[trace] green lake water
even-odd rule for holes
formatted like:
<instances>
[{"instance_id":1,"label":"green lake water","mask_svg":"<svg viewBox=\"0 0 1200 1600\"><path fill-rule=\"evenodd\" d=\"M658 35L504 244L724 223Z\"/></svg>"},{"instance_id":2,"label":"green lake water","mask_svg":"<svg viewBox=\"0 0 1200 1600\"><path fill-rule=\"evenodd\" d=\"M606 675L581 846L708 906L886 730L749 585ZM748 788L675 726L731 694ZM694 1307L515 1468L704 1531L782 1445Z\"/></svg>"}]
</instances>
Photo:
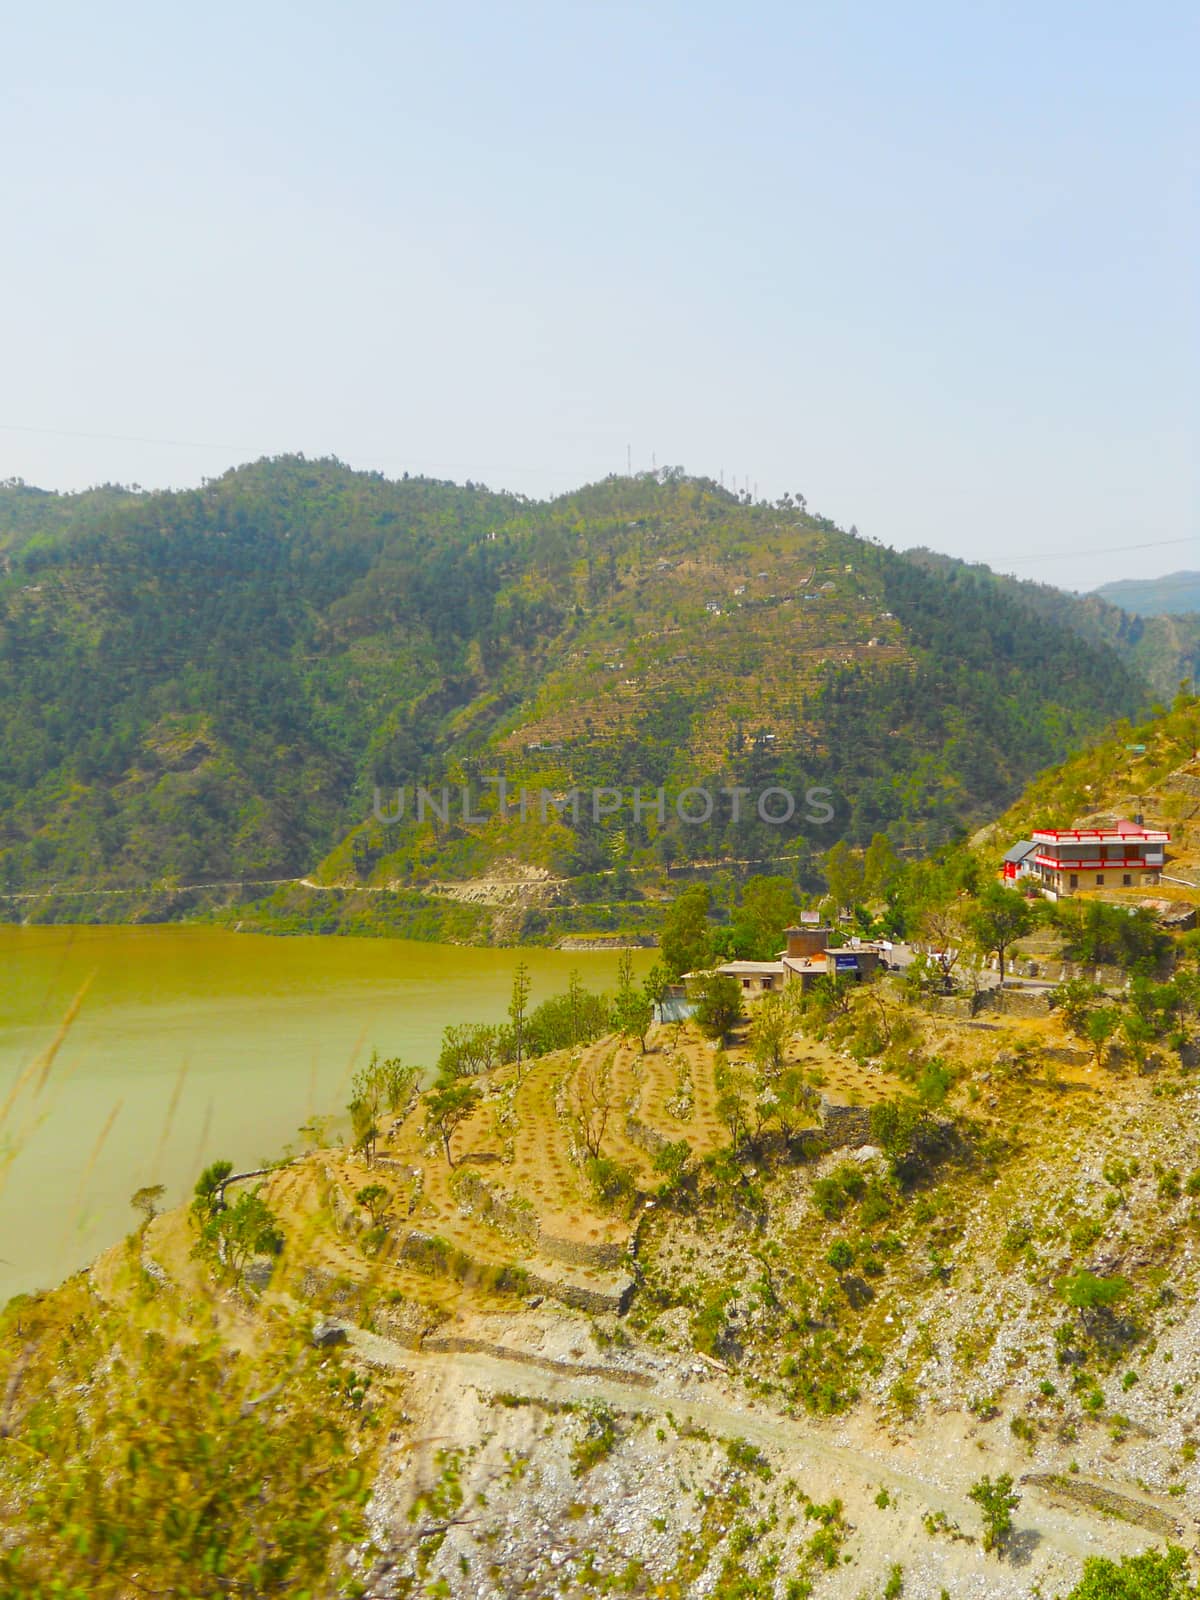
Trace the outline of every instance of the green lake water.
<instances>
[{"instance_id":1,"label":"green lake water","mask_svg":"<svg viewBox=\"0 0 1200 1600\"><path fill-rule=\"evenodd\" d=\"M616 953L462 948L395 940L243 935L215 930L160 925L152 928L0 927L0 1302L19 1291L52 1285L129 1231L137 1220L128 1198L141 1184L165 1183L167 1204L184 1199L202 1165L221 1156L242 1167L277 1157L312 1113L340 1113L352 1073L375 1049L425 1067L434 1064L443 1027L459 1021L499 1021L506 1012L515 964L523 959L531 969L531 1004L563 989L573 968L589 988L614 991ZM88 990L44 1083L26 1069L47 1049L83 985ZM638 972L649 969L652 952L634 953Z\"/></svg>"}]
</instances>

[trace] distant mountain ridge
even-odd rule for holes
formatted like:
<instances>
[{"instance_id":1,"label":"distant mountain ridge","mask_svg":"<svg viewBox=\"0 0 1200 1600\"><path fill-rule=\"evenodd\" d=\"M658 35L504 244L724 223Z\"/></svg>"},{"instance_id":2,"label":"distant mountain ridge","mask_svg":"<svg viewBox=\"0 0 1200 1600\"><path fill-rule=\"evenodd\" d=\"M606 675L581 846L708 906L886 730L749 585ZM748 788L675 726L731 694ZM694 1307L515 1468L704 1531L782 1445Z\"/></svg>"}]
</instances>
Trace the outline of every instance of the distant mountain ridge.
<instances>
[{"instance_id":1,"label":"distant mountain ridge","mask_svg":"<svg viewBox=\"0 0 1200 1600\"><path fill-rule=\"evenodd\" d=\"M1181 683L1200 674L1200 614L1141 615L1113 603L1102 590L1080 595L1049 585L1008 577L980 563L970 563L923 548L905 551L906 558L932 571L948 572L961 569L1034 614L1065 627L1090 644L1109 647L1166 702L1172 698Z\"/></svg>"},{"instance_id":2,"label":"distant mountain ridge","mask_svg":"<svg viewBox=\"0 0 1200 1600\"><path fill-rule=\"evenodd\" d=\"M983 821L1019 793L1032 774L1149 703L1150 689L1102 626L1088 639L1070 619L970 568L907 558L842 530L789 497L759 505L675 469L596 483L543 503L468 485L354 472L337 461L286 457L245 465L186 493L49 496L21 485L0 487L0 895L66 886L110 887L318 875L328 882L413 886L485 872L499 860L535 865L618 896L626 868L789 855L798 873L839 837L860 845L882 830L899 849L921 850ZM372 792L496 777L554 792L599 786L672 794L664 815L585 816L572 828L550 819L382 823L372 816ZM693 785L747 790L829 788L835 815L828 828L731 818L724 804L706 821L681 821L673 797Z\"/></svg>"},{"instance_id":3,"label":"distant mountain ridge","mask_svg":"<svg viewBox=\"0 0 1200 1600\"><path fill-rule=\"evenodd\" d=\"M1098 587L1094 593L1127 611L1142 616L1200 614L1200 571L1184 570L1155 578L1117 580Z\"/></svg>"}]
</instances>

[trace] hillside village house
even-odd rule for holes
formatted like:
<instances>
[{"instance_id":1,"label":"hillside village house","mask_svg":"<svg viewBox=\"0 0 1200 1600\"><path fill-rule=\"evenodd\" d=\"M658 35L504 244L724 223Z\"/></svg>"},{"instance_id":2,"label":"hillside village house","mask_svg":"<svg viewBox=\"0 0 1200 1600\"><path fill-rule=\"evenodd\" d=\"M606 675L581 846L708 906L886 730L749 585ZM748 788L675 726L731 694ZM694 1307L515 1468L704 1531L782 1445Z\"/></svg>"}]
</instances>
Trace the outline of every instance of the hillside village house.
<instances>
[{"instance_id":1,"label":"hillside village house","mask_svg":"<svg viewBox=\"0 0 1200 1600\"><path fill-rule=\"evenodd\" d=\"M1070 895L1081 890L1100 888L1136 888L1159 882L1170 837L1167 832L1146 827L1140 822L1119 821L1109 827L1036 830L1004 857L1005 878L1031 878L1050 899Z\"/></svg>"},{"instance_id":2,"label":"hillside village house","mask_svg":"<svg viewBox=\"0 0 1200 1600\"><path fill-rule=\"evenodd\" d=\"M731 960L711 969L738 980L746 1000L782 990L787 984L798 983L806 990L819 978L828 975L861 981L874 975L885 958L882 945L855 938L847 945L834 948L828 944L833 932L832 927L809 924L785 929L786 948L775 961ZM686 996L686 982L702 975L698 972L683 973L683 983L670 998L670 1016L665 1005L660 1020L680 1020L692 1011Z\"/></svg>"}]
</instances>

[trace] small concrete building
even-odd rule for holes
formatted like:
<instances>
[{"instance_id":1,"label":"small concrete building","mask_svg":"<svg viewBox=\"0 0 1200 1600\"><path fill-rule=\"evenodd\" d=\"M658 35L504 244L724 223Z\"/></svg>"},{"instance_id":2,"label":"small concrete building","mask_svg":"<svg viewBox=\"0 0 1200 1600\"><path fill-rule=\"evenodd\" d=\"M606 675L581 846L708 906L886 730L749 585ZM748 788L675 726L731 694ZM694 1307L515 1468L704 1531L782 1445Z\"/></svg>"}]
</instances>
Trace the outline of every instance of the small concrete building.
<instances>
[{"instance_id":1,"label":"small concrete building","mask_svg":"<svg viewBox=\"0 0 1200 1600\"><path fill-rule=\"evenodd\" d=\"M832 926L808 923L797 926L790 926L783 931L787 947L783 953L784 957L792 959L801 959L823 953L828 945L833 933Z\"/></svg>"},{"instance_id":2,"label":"small concrete building","mask_svg":"<svg viewBox=\"0 0 1200 1600\"><path fill-rule=\"evenodd\" d=\"M721 964L717 970L723 974L735 977L748 998L782 989L785 979L784 961L760 961L736 959Z\"/></svg>"},{"instance_id":3,"label":"small concrete building","mask_svg":"<svg viewBox=\"0 0 1200 1600\"><path fill-rule=\"evenodd\" d=\"M873 978L884 963L884 951L877 943L860 941L833 948L826 947L811 955L793 956L785 954L782 959L786 983L799 983L805 990L821 977L843 978L858 982Z\"/></svg>"},{"instance_id":4,"label":"small concrete building","mask_svg":"<svg viewBox=\"0 0 1200 1600\"><path fill-rule=\"evenodd\" d=\"M1002 878L1009 883L1035 873L1033 859L1039 847L1031 840L1022 840L1010 848L1002 857Z\"/></svg>"},{"instance_id":5,"label":"small concrete building","mask_svg":"<svg viewBox=\"0 0 1200 1600\"><path fill-rule=\"evenodd\" d=\"M827 976L862 981L873 977L884 962L884 953L880 944L858 940L833 949L827 943L832 931L828 928L788 929L789 949L775 961L729 960L709 970L732 977L740 984L745 1000L754 999L798 982L804 990L819 978ZM698 971L683 974L683 983L704 975ZM819 941L804 936L820 935Z\"/></svg>"}]
</instances>

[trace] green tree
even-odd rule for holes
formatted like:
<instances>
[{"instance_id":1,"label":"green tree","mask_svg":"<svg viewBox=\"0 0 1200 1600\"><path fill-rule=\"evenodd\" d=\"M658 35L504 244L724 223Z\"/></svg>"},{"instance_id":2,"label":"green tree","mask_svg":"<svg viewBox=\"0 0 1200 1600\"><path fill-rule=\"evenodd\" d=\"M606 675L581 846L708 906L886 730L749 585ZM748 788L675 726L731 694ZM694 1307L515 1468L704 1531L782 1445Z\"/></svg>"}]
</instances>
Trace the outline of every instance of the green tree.
<instances>
[{"instance_id":1,"label":"green tree","mask_svg":"<svg viewBox=\"0 0 1200 1600\"><path fill-rule=\"evenodd\" d=\"M353 1142L356 1149L363 1149L369 1158L379 1133L378 1123L387 1097L387 1076L379 1060L377 1052L373 1051L369 1063L355 1074L351 1084L351 1097L348 1108L351 1115L354 1132Z\"/></svg>"},{"instance_id":2,"label":"green tree","mask_svg":"<svg viewBox=\"0 0 1200 1600\"><path fill-rule=\"evenodd\" d=\"M984 953L997 955L1001 987L1004 981L1005 955L1012 943L1029 932L1033 922L1030 904L1020 892L993 881L985 886L967 915L968 925L976 942Z\"/></svg>"},{"instance_id":3,"label":"green tree","mask_svg":"<svg viewBox=\"0 0 1200 1600\"><path fill-rule=\"evenodd\" d=\"M587 1034L586 1014L591 997L585 989L577 969L572 969L568 977L568 987L566 995L566 1008L570 1029L570 1042L572 1046L583 1041Z\"/></svg>"},{"instance_id":4,"label":"green tree","mask_svg":"<svg viewBox=\"0 0 1200 1600\"><path fill-rule=\"evenodd\" d=\"M653 1018L653 1002L644 988L637 987L634 982L631 951L623 950L618 965L618 987L612 1014L613 1025L622 1036L636 1038L643 1055L645 1052L645 1039Z\"/></svg>"},{"instance_id":5,"label":"green tree","mask_svg":"<svg viewBox=\"0 0 1200 1600\"><path fill-rule=\"evenodd\" d=\"M371 1097L361 1096L352 1099L348 1107L351 1119L352 1148L363 1154L368 1163L372 1160L380 1131L378 1119L377 1103Z\"/></svg>"},{"instance_id":6,"label":"green tree","mask_svg":"<svg viewBox=\"0 0 1200 1600\"><path fill-rule=\"evenodd\" d=\"M956 897L927 905L919 915L916 926L929 947L929 956L919 958L915 965L926 960L936 972L938 980L937 987L948 992L955 986L954 972L963 957L969 934L962 903ZM934 987L922 983L921 987ZM914 985L921 981L914 979Z\"/></svg>"},{"instance_id":7,"label":"green tree","mask_svg":"<svg viewBox=\"0 0 1200 1600\"><path fill-rule=\"evenodd\" d=\"M146 1228L158 1213L160 1202L165 1193L165 1186L161 1184L140 1187L134 1192L130 1202L133 1208L143 1214L142 1228Z\"/></svg>"},{"instance_id":8,"label":"green tree","mask_svg":"<svg viewBox=\"0 0 1200 1600\"><path fill-rule=\"evenodd\" d=\"M1058 903L1053 913L1066 938L1064 953L1071 959L1093 965L1112 964L1143 971L1152 969L1170 948L1171 938L1156 926L1150 913L1141 908L1132 908L1095 901L1084 902L1068 899Z\"/></svg>"},{"instance_id":9,"label":"green tree","mask_svg":"<svg viewBox=\"0 0 1200 1600\"><path fill-rule=\"evenodd\" d=\"M1128 1280L1118 1275L1106 1278L1083 1269L1060 1281L1057 1290L1064 1301L1079 1312L1085 1327L1093 1328L1101 1321L1111 1316L1116 1306L1129 1296L1130 1288Z\"/></svg>"},{"instance_id":10,"label":"green tree","mask_svg":"<svg viewBox=\"0 0 1200 1600\"><path fill-rule=\"evenodd\" d=\"M1071 1032L1081 1039L1089 1039L1089 1020L1096 1006L1102 1001L1104 992L1100 986L1084 978L1076 977L1059 984L1052 993L1056 1009Z\"/></svg>"},{"instance_id":11,"label":"green tree","mask_svg":"<svg viewBox=\"0 0 1200 1600\"><path fill-rule=\"evenodd\" d=\"M1121 1026L1121 1015L1115 1007L1100 1007L1091 1011L1086 1017L1086 1036L1092 1048L1095 1065L1098 1067L1102 1064L1106 1048Z\"/></svg>"},{"instance_id":12,"label":"green tree","mask_svg":"<svg viewBox=\"0 0 1200 1600\"><path fill-rule=\"evenodd\" d=\"M654 963L643 982L643 992L647 1000L653 1005L660 1005L665 998L672 981L671 975L664 963L660 961Z\"/></svg>"},{"instance_id":13,"label":"green tree","mask_svg":"<svg viewBox=\"0 0 1200 1600\"><path fill-rule=\"evenodd\" d=\"M830 895L839 910L848 909L860 901L864 891L864 869L861 855L851 850L844 840L840 840L825 853L823 868Z\"/></svg>"},{"instance_id":14,"label":"green tree","mask_svg":"<svg viewBox=\"0 0 1200 1600\"><path fill-rule=\"evenodd\" d=\"M233 1203L212 1214L202 1229L201 1244L215 1255L235 1284L240 1284L250 1260L259 1255L277 1255L283 1247L283 1235L277 1218L256 1190L244 1190Z\"/></svg>"},{"instance_id":15,"label":"green tree","mask_svg":"<svg viewBox=\"0 0 1200 1600\"><path fill-rule=\"evenodd\" d=\"M695 980L693 991L696 1006L694 1016L698 1027L708 1039L718 1040L723 1038L742 1017L742 991L737 979L728 974L708 973Z\"/></svg>"},{"instance_id":16,"label":"green tree","mask_svg":"<svg viewBox=\"0 0 1200 1600\"><path fill-rule=\"evenodd\" d=\"M708 884L695 884L684 890L673 901L665 916L660 941L663 962L673 977L702 968L709 958L711 941L709 922L710 892Z\"/></svg>"},{"instance_id":17,"label":"green tree","mask_svg":"<svg viewBox=\"0 0 1200 1600\"><path fill-rule=\"evenodd\" d=\"M515 966L508 1014L511 1026L513 1055L518 1083L522 1075L522 1065L527 1051L527 1039L526 1035L528 1003L530 992L530 978L528 966L524 961L519 961Z\"/></svg>"},{"instance_id":18,"label":"green tree","mask_svg":"<svg viewBox=\"0 0 1200 1600\"><path fill-rule=\"evenodd\" d=\"M673 1190L681 1183L691 1155L691 1147L685 1138L659 1146L652 1159L652 1169L664 1179L663 1192Z\"/></svg>"},{"instance_id":19,"label":"green tree","mask_svg":"<svg viewBox=\"0 0 1200 1600\"><path fill-rule=\"evenodd\" d=\"M392 1196L390 1191L383 1184L373 1183L358 1190L355 1195L355 1202L368 1211L373 1227L380 1226L390 1204Z\"/></svg>"},{"instance_id":20,"label":"green tree","mask_svg":"<svg viewBox=\"0 0 1200 1600\"><path fill-rule=\"evenodd\" d=\"M872 837L864 858L864 892L872 899L882 899L897 877L901 869L901 863L887 835L877 831Z\"/></svg>"},{"instance_id":21,"label":"green tree","mask_svg":"<svg viewBox=\"0 0 1200 1600\"><path fill-rule=\"evenodd\" d=\"M448 1166L454 1166L451 1150L451 1141L457 1128L470 1117L482 1098L479 1090L467 1081L460 1079L431 1090L425 1100L425 1128L427 1136L435 1136L441 1141Z\"/></svg>"},{"instance_id":22,"label":"green tree","mask_svg":"<svg viewBox=\"0 0 1200 1600\"><path fill-rule=\"evenodd\" d=\"M748 1111L746 1101L737 1088L730 1084L719 1093L716 1104L717 1115L728 1131L731 1149L736 1153L748 1131Z\"/></svg>"},{"instance_id":23,"label":"green tree","mask_svg":"<svg viewBox=\"0 0 1200 1600\"><path fill-rule=\"evenodd\" d=\"M1147 1055L1155 1036L1153 1024L1146 1016L1136 1010L1130 1010L1120 1017L1120 1030L1125 1046L1135 1063L1139 1073L1143 1072Z\"/></svg>"},{"instance_id":24,"label":"green tree","mask_svg":"<svg viewBox=\"0 0 1200 1600\"><path fill-rule=\"evenodd\" d=\"M732 930L732 951L744 959L773 959L782 946L784 930L795 921L798 911L795 886L789 878L781 876L755 876L746 880Z\"/></svg>"},{"instance_id":25,"label":"green tree","mask_svg":"<svg viewBox=\"0 0 1200 1600\"><path fill-rule=\"evenodd\" d=\"M234 1171L232 1161L218 1160L208 1165L201 1173L195 1184L191 1210L195 1218L202 1227L224 1204L224 1184Z\"/></svg>"},{"instance_id":26,"label":"green tree","mask_svg":"<svg viewBox=\"0 0 1200 1600\"><path fill-rule=\"evenodd\" d=\"M774 1119L786 1144L790 1145L794 1133L801 1127L810 1125L813 1121L814 1092L806 1082L804 1069L794 1066L783 1070L771 1085L771 1096L774 1102Z\"/></svg>"},{"instance_id":27,"label":"green tree","mask_svg":"<svg viewBox=\"0 0 1200 1600\"><path fill-rule=\"evenodd\" d=\"M935 1124L926 1107L912 1097L900 1096L888 1101L878 1102L870 1108L869 1123L872 1140L882 1148L889 1157L893 1174L903 1182L910 1182L920 1174L928 1157L936 1149L937 1133Z\"/></svg>"},{"instance_id":28,"label":"green tree","mask_svg":"<svg viewBox=\"0 0 1200 1600\"><path fill-rule=\"evenodd\" d=\"M790 1003L783 992L765 994L755 1005L751 1027L751 1049L754 1062L765 1075L774 1076L782 1070L786 1047L794 1031L795 1023Z\"/></svg>"},{"instance_id":29,"label":"green tree","mask_svg":"<svg viewBox=\"0 0 1200 1600\"><path fill-rule=\"evenodd\" d=\"M398 1058L388 1058L379 1064L383 1087L383 1099L388 1111L394 1113L407 1105L420 1078L420 1069L414 1066L407 1066Z\"/></svg>"},{"instance_id":30,"label":"green tree","mask_svg":"<svg viewBox=\"0 0 1200 1600\"><path fill-rule=\"evenodd\" d=\"M443 1077L470 1076L490 1070L496 1062L499 1042L497 1029L486 1024L469 1023L448 1026L444 1029L438 1063L438 1070Z\"/></svg>"},{"instance_id":31,"label":"green tree","mask_svg":"<svg viewBox=\"0 0 1200 1600\"><path fill-rule=\"evenodd\" d=\"M1020 1502L1020 1494L1014 1489L1012 1475L1005 1473L993 1480L985 1475L973 1485L968 1496L980 1507L983 1519L983 1549L988 1552L1001 1548L1011 1533L1014 1513Z\"/></svg>"}]
</instances>

